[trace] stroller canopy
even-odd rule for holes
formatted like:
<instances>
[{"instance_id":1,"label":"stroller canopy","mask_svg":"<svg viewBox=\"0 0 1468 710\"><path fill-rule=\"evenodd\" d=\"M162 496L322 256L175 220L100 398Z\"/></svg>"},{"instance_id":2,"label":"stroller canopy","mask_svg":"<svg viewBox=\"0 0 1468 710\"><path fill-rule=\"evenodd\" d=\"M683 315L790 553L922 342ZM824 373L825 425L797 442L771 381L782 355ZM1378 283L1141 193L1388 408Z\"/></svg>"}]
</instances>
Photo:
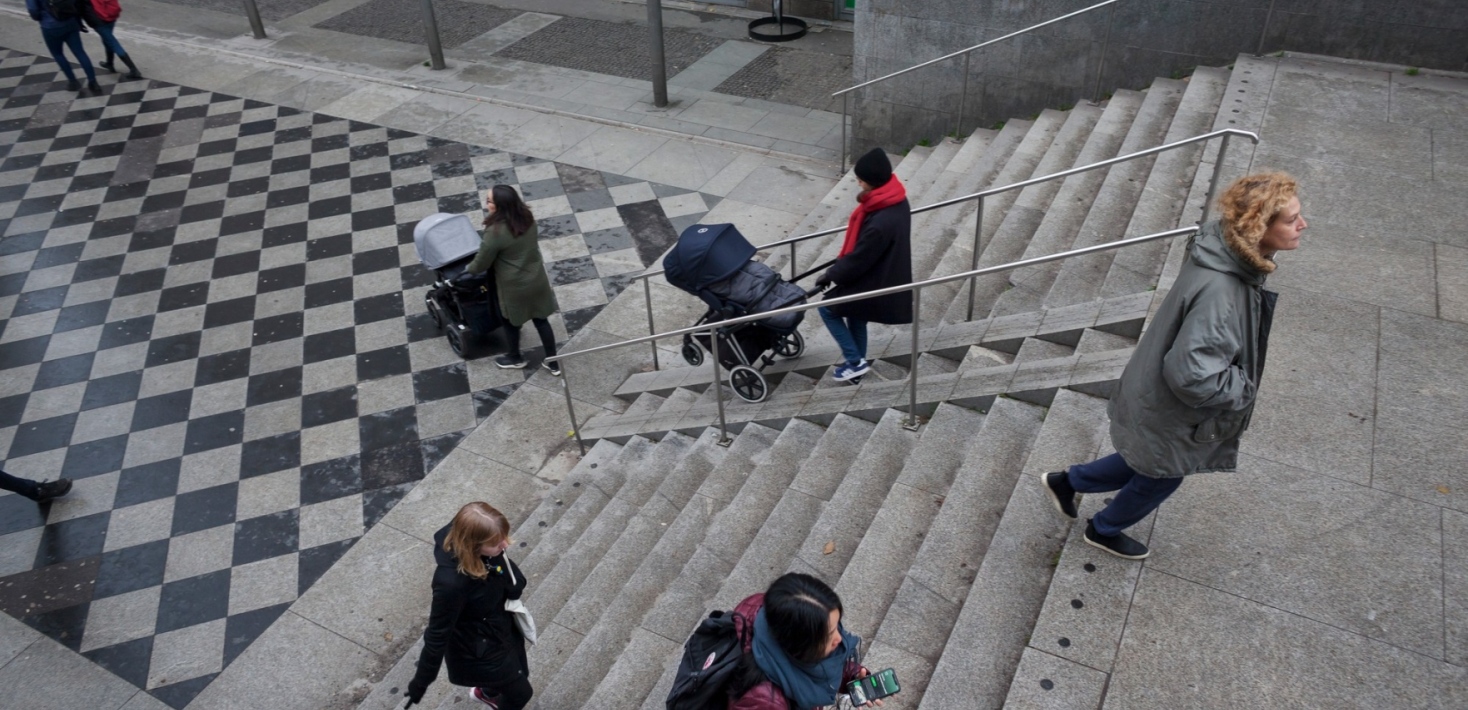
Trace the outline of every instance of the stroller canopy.
<instances>
[{"instance_id":1,"label":"stroller canopy","mask_svg":"<svg viewBox=\"0 0 1468 710\"><path fill-rule=\"evenodd\" d=\"M696 295L710 285L728 279L756 254L756 248L731 224L695 224L684 230L673 248L663 260L666 280L673 286Z\"/></svg>"},{"instance_id":2,"label":"stroller canopy","mask_svg":"<svg viewBox=\"0 0 1468 710\"><path fill-rule=\"evenodd\" d=\"M439 269L446 265L477 253L481 243L481 238L469 218L463 215L436 213L425 218L418 223L414 231L414 246L420 261L430 269Z\"/></svg>"}]
</instances>

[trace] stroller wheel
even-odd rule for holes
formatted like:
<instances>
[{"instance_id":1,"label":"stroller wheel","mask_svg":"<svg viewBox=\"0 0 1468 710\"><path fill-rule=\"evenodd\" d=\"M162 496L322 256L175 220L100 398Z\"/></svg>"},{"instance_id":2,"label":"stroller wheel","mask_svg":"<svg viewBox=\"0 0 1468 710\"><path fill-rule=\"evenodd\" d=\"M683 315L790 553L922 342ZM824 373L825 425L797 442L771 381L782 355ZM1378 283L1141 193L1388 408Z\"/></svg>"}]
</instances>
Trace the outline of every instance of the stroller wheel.
<instances>
[{"instance_id":1,"label":"stroller wheel","mask_svg":"<svg viewBox=\"0 0 1468 710\"><path fill-rule=\"evenodd\" d=\"M682 346L681 353L685 360L690 366L697 367L703 364L704 358L703 349L690 339L687 339Z\"/></svg>"},{"instance_id":2,"label":"stroller wheel","mask_svg":"<svg viewBox=\"0 0 1468 710\"><path fill-rule=\"evenodd\" d=\"M446 331L447 340L452 350L463 359L469 360L476 356L474 339L471 334L450 325Z\"/></svg>"},{"instance_id":3,"label":"stroller wheel","mask_svg":"<svg viewBox=\"0 0 1468 710\"><path fill-rule=\"evenodd\" d=\"M443 330L445 325L445 320L441 310L436 301L431 297L425 298L427 310L434 322L437 329Z\"/></svg>"},{"instance_id":4,"label":"stroller wheel","mask_svg":"<svg viewBox=\"0 0 1468 710\"><path fill-rule=\"evenodd\" d=\"M786 358L796 358L801 356L804 350L805 343L802 335L797 330L780 337L774 348L776 354Z\"/></svg>"},{"instance_id":5,"label":"stroller wheel","mask_svg":"<svg viewBox=\"0 0 1468 710\"><path fill-rule=\"evenodd\" d=\"M768 389L763 375L752 367L740 365L730 370L729 381L735 392L741 399L753 403L763 401L767 393Z\"/></svg>"}]
</instances>

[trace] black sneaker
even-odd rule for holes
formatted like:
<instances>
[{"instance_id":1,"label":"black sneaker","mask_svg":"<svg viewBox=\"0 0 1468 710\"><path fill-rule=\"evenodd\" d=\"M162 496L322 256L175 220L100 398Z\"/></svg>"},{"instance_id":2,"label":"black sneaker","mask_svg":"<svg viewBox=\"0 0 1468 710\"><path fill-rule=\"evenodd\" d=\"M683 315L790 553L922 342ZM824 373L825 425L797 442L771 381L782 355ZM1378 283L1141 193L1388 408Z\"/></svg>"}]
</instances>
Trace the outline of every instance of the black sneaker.
<instances>
[{"instance_id":1,"label":"black sneaker","mask_svg":"<svg viewBox=\"0 0 1468 710\"><path fill-rule=\"evenodd\" d=\"M1096 532L1093 522L1089 520L1083 537L1086 543L1123 559L1140 560L1149 556L1150 551L1146 545L1124 534L1119 533L1111 536L1103 536Z\"/></svg>"},{"instance_id":2,"label":"black sneaker","mask_svg":"<svg viewBox=\"0 0 1468 710\"><path fill-rule=\"evenodd\" d=\"M1044 489L1057 511L1067 518L1076 519L1078 515L1075 497L1076 492L1068 480L1068 475L1065 470L1039 474Z\"/></svg>"},{"instance_id":3,"label":"black sneaker","mask_svg":"<svg viewBox=\"0 0 1468 710\"><path fill-rule=\"evenodd\" d=\"M543 365L553 376L560 377L562 374L561 368L558 362L544 362Z\"/></svg>"},{"instance_id":4,"label":"black sneaker","mask_svg":"<svg viewBox=\"0 0 1468 710\"><path fill-rule=\"evenodd\" d=\"M98 83L94 80L88 82L87 86L89 91L94 95L99 95L102 93L102 89Z\"/></svg>"},{"instance_id":5,"label":"black sneaker","mask_svg":"<svg viewBox=\"0 0 1468 710\"><path fill-rule=\"evenodd\" d=\"M526 365L526 361L522 358L518 358L507 355L497 357L493 362L498 368L505 369L523 369Z\"/></svg>"},{"instance_id":6,"label":"black sneaker","mask_svg":"<svg viewBox=\"0 0 1468 710\"><path fill-rule=\"evenodd\" d=\"M32 499L39 503L45 503L55 498L66 495L72 489L72 481L65 478L60 478L56 480L40 483L37 489L37 495Z\"/></svg>"},{"instance_id":7,"label":"black sneaker","mask_svg":"<svg viewBox=\"0 0 1468 710\"><path fill-rule=\"evenodd\" d=\"M81 87L79 80L75 79L69 79L67 83L68 90L73 91L79 91Z\"/></svg>"}]
</instances>

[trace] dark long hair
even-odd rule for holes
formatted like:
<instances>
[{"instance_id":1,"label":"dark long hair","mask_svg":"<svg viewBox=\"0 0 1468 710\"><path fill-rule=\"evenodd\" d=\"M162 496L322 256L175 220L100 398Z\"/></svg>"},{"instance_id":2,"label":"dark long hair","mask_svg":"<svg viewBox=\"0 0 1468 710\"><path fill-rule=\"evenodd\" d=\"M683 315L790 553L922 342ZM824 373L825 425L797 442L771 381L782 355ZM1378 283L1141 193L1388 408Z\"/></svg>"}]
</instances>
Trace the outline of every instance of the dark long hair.
<instances>
[{"instance_id":1,"label":"dark long hair","mask_svg":"<svg viewBox=\"0 0 1468 710\"><path fill-rule=\"evenodd\" d=\"M803 663L815 663L825 657L825 645L829 635L829 615L832 610L844 613L840 598L832 588L813 576L801 573L788 573L775 580L765 592L764 609L768 626L777 644L790 658ZM767 679L765 675L756 665L752 652L746 652L741 662L742 668L731 689L736 698Z\"/></svg>"},{"instance_id":2,"label":"dark long hair","mask_svg":"<svg viewBox=\"0 0 1468 710\"><path fill-rule=\"evenodd\" d=\"M500 184L492 187L490 191L490 200L495 208L495 212L486 216L483 225L486 229L496 223L505 223L514 237L518 238L531 228L535 221L531 211L514 188L507 185Z\"/></svg>"}]
</instances>

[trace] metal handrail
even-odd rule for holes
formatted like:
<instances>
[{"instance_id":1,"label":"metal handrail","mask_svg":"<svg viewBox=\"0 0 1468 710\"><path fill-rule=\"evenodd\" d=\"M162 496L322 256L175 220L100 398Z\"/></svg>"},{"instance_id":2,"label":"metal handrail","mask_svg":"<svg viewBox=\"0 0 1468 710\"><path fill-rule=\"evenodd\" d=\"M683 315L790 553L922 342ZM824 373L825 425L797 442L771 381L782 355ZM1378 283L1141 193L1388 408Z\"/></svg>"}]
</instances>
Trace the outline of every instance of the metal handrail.
<instances>
[{"instance_id":1,"label":"metal handrail","mask_svg":"<svg viewBox=\"0 0 1468 710\"><path fill-rule=\"evenodd\" d=\"M1226 128L1085 165L1003 186L988 189L911 209L909 213L914 215L974 200L979 201L970 268L976 269L983 223L983 200L987 197L1156 154L1219 137L1223 138L1210 182L1200 222L1207 221L1217 187L1217 183L1228 149L1230 137L1236 136L1247 138L1256 146L1260 139L1256 133L1239 129ZM761 245L762 250L788 245L791 249L790 265L792 278L797 273L795 243L844 231L845 225ZM666 273L662 268L633 276L632 280L643 280L646 313L650 333L656 333L652 307L650 278ZM966 319L973 319L974 295L971 290ZM654 369L660 369L657 350L654 344L652 351Z\"/></svg>"},{"instance_id":2,"label":"metal handrail","mask_svg":"<svg viewBox=\"0 0 1468 710\"><path fill-rule=\"evenodd\" d=\"M984 42L850 87L832 93L831 97L841 96L843 101L842 120L842 137L841 148L843 173L845 171L847 155L846 126L849 107L847 97L850 92L895 78L926 67L961 56L964 56L964 81L959 104L957 132L961 132L969 69L969 58L974 51L1095 10L1114 4L1120 0L1105 0L1105 1ZM1101 58L1103 62L1106 50L1109 43L1109 22L1107 37L1103 45ZM1100 75L1100 69L1098 65L1098 82Z\"/></svg>"},{"instance_id":3,"label":"metal handrail","mask_svg":"<svg viewBox=\"0 0 1468 710\"><path fill-rule=\"evenodd\" d=\"M713 382L719 407L720 431L720 445L730 444L723 409L722 377L720 373L719 346L715 331L728 326L754 322L777 316L906 292L914 292L911 351L914 366L909 369L910 403L906 428L917 429L916 390L918 368L914 362L919 352L918 339L920 327L917 315L920 311L921 292L923 288L982 276L1160 240L1196 232L1200 228L1195 225L1120 240L968 271L907 284L780 308L749 315L696 325L547 357L544 361L559 363L568 359L619 348L697 333L708 333L711 340L713 368ZM570 373L562 366L563 389L574 435L583 453L585 448L576 419L569 379Z\"/></svg>"}]
</instances>

